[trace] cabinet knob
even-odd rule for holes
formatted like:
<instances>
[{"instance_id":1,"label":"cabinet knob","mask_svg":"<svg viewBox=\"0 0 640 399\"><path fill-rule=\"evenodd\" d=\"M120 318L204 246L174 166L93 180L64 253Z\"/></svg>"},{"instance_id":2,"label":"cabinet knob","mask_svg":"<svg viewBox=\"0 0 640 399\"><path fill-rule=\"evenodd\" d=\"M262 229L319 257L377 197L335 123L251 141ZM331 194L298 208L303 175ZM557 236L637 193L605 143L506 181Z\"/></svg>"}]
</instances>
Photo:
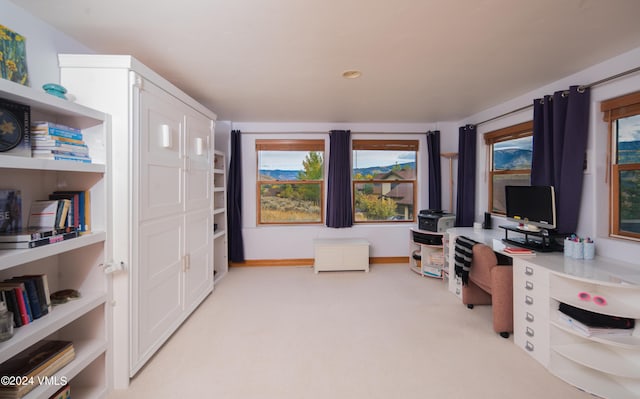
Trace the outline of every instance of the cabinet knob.
<instances>
[{"instance_id":1,"label":"cabinet knob","mask_svg":"<svg viewBox=\"0 0 640 399\"><path fill-rule=\"evenodd\" d=\"M531 322L535 321L534 320L534 315L528 312L527 312L525 317L526 321Z\"/></svg>"},{"instance_id":2,"label":"cabinet knob","mask_svg":"<svg viewBox=\"0 0 640 399\"><path fill-rule=\"evenodd\" d=\"M525 298L525 303L528 305L532 305L534 302L533 298L527 295Z\"/></svg>"},{"instance_id":3,"label":"cabinet knob","mask_svg":"<svg viewBox=\"0 0 640 399\"><path fill-rule=\"evenodd\" d=\"M532 276L534 272L533 273L533 268L527 266L526 268L525 266L525 274L529 276Z\"/></svg>"},{"instance_id":4,"label":"cabinet knob","mask_svg":"<svg viewBox=\"0 0 640 399\"><path fill-rule=\"evenodd\" d=\"M534 331L532 328L528 327L526 327L526 331L525 334L530 337L534 337L535 332Z\"/></svg>"},{"instance_id":5,"label":"cabinet knob","mask_svg":"<svg viewBox=\"0 0 640 399\"><path fill-rule=\"evenodd\" d=\"M534 350L534 346L531 342L527 341L525 345L525 349L530 352L533 352Z\"/></svg>"},{"instance_id":6,"label":"cabinet knob","mask_svg":"<svg viewBox=\"0 0 640 399\"><path fill-rule=\"evenodd\" d=\"M526 289L529 290L533 290L534 286L532 282L528 281L526 281L525 286Z\"/></svg>"}]
</instances>

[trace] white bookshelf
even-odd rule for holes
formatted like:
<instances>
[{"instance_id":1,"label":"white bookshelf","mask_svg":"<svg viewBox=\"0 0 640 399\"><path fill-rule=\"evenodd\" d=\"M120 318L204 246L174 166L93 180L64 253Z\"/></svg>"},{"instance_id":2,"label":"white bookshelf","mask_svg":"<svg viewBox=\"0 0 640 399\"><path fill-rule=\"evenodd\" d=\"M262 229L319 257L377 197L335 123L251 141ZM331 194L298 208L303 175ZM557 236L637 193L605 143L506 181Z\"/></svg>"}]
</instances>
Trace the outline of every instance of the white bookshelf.
<instances>
[{"instance_id":1,"label":"white bookshelf","mask_svg":"<svg viewBox=\"0 0 640 399\"><path fill-rule=\"evenodd\" d=\"M0 154L0 188L21 190L23 227L27 224L28 211L32 200L47 199L50 193L57 190L81 190L90 192L91 232L72 239L31 249L0 250L0 280L26 274L47 274L50 292L70 288L77 289L82 296L78 299L53 307L50 312L26 325L14 329L14 337L0 344L0 364L43 339L72 340L76 355L73 361L54 375L68 379L74 397L105 398L111 386L110 347L110 279L104 272L103 265L109 261L109 234L107 194L109 190L106 163L111 119L105 113L49 95L43 91L0 79L0 98L27 105L31 107L31 121L45 120L82 129L94 163L86 164L67 161L47 160ZM61 387L52 384L39 386L27 394L25 398L47 398Z\"/></svg>"},{"instance_id":2,"label":"white bookshelf","mask_svg":"<svg viewBox=\"0 0 640 399\"><path fill-rule=\"evenodd\" d=\"M213 236L214 254L214 282L219 280L225 276L228 270L228 253L227 220L227 189L226 185L227 179L227 163L225 154L221 151L215 150L213 156L213 184L212 184L214 208L213 212L214 222L214 232Z\"/></svg>"}]
</instances>

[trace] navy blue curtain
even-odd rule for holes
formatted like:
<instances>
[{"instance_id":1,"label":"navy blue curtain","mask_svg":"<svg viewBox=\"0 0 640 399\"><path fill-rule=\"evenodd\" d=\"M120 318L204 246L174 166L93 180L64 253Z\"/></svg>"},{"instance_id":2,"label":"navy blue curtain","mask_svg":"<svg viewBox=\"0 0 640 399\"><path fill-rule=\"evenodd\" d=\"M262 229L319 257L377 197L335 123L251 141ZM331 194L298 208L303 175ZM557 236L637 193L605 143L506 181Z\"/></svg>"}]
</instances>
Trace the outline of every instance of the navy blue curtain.
<instances>
[{"instance_id":1,"label":"navy blue curtain","mask_svg":"<svg viewBox=\"0 0 640 399\"><path fill-rule=\"evenodd\" d=\"M350 131L332 130L330 133L330 146L327 185L327 208L326 225L329 227L338 228L351 227L353 224L353 215L351 199L351 146Z\"/></svg>"},{"instance_id":2,"label":"navy blue curtain","mask_svg":"<svg viewBox=\"0 0 640 399\"><path fill-rule=\"evenodd\" d=\"M441 168L440 145L440 131L428 131L427 136L428 164L428 179L429 209L442 210L441 187Z\"/></svg>"},{"instance_id":3,"label":"navy blue curtain","mask_svg":"<svg viewBox=\"0 0 640 399\"><path fill-rule=\"evenodd\" d=\"M533 141L533 148L531 174L531 185L545 185L554 186L556 197L556 207L557 229L559 233L575 233L578 222L583 182L583 173L588 136L589 111L590 107L590 88L579 88L579 86L571 86L569 91L558 91L552 96L548 95L541 99L534 100Z\"/></svg>"},{"instance_id":4,"label":"navy blue curtain","mask_svg":"<svg viewBox=\"0 0 640 399\"><path fill-rule=\"evenodd\" d=\"M473 226L475 215L475 183L476 161L476 138L477 134L476 127L472 125L468 125L459 128L458 170L456 214L455 226L460 227L469 227Z\"/></svg>"},{"instance_id":5,"label":"navy blue curtain","mask_svg":"<svg viewBox=\"0 0 640 399\"><path fill-rule=\"evenodd\" d=\"M244 249L242 231L242 181L241 132L238 130L232 130L231 135L231 151L227 190L227 213L228 217L227 222L229 260L232 262L244 262Z\"/></svg>"}]
</instances>

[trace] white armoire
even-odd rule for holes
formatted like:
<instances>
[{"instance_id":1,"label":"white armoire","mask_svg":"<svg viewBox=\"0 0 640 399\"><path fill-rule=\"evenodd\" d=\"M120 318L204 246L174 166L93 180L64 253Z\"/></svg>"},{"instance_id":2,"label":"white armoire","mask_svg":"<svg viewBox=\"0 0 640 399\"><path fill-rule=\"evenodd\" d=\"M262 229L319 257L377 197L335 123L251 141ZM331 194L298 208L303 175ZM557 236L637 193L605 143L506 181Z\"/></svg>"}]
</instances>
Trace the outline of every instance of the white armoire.
<instances>
[{"instance_id":1,"label":"white armoire","mask_svg":"<svg viewBox=\"0 0 640 399\"><path fill-rule=\"evenodd\" d=\"M213 132L216 115L131 56L95 55L65 55L59 55L61 82L79 103L101 110L112 115L112 152L111 166L113 215L112 222L113 263L122 267L113 276L113 334L114 388L125 388L130 378L137 372L213 289L213 215L212 180Z\"/></svg>"}]
</instances>

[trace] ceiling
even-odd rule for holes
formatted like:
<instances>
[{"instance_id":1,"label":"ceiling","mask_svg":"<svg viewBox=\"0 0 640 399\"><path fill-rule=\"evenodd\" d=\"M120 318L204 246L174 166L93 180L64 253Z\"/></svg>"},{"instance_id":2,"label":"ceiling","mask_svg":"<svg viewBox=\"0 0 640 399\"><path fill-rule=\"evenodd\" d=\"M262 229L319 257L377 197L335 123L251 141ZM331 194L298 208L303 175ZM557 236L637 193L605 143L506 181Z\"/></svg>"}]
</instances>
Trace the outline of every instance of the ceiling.
<instances>
[{"instance_id":1,"label":"ceiling","mask_svg":"<svg viewBox=\"0 0 640 399\"><path fill-rule=\"evenodd\" d=\"M99 53L132 55L214 111L219 119L240 122L424 122L457 121L640 46L640 1L636 0L218 0L181 0L177 1L139 0L13 0L16 4ZM363 71L359 79L345 79L340 75L351 68Z\"/></svg>"}]
</instances>

